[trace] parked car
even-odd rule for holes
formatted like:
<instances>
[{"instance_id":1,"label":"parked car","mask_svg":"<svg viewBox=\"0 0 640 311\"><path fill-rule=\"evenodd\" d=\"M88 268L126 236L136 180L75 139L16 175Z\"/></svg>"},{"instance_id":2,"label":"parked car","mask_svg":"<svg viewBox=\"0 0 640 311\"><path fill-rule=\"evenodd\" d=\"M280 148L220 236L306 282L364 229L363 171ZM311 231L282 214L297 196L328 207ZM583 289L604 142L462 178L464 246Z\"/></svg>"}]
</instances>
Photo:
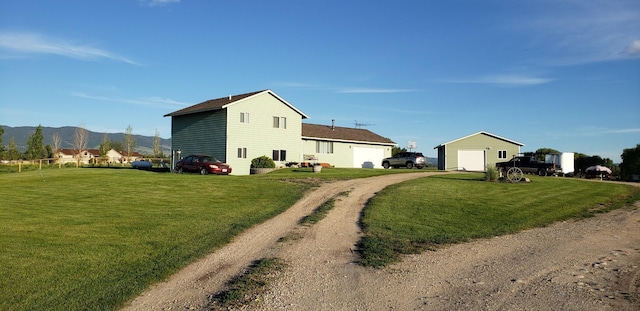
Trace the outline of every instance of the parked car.
<instances>
[{"instance_id":1,"label":"parked car","mask_svg":"<svg viewBox=\"0 0 640 311\"><path fill-rule=\"evenodd\" d=\"M382 165L386 170L390 167L398 168L399 167L405 167L409 169L415 167L421 169L428 166L427 161L423 154L419 152L399 152L392 157L386 158L382 160Z\"/></svg>"},{"instance_id":2,"label":"parked car","mask_svg":"<svg viewBox=\"0 0 640 311\"><path fill-rule=\"evenodd\" d=\"M195 172L199 173L203 175L208 174L219 174L226 175L232 173L232 168L227 164L220 161L214 157L206 155L189 155L176 163L176 170L178 173L189 172Z\"/></svg>"},{"instance_id":3,"label":"parked car","mask_svg":"<svg viewBox=\"0 0 640 311\"><path fill-rule=\"evenodd\" d=\"M138 160L131 162L131 166L134 168L143 169L147 169L152 167L152 163L151 161L142 159L143 160Z\"/></svg>"}]
</instances>

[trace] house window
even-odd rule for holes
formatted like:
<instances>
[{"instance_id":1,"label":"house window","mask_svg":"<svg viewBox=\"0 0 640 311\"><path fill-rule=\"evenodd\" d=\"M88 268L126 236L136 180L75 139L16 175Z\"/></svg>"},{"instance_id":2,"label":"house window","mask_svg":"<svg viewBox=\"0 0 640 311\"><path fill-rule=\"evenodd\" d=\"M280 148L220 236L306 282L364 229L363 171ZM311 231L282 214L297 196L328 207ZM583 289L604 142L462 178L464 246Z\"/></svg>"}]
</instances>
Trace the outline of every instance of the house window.
<instances>
[{"instance_id":1,"label":"house window","mask_svg":"<svg viewBox=\"0 0 640 311\"><path fill-rule=\"evenodd\" d=\"M249 123L249 113L247 112L241 112L240 115L240 123Z\"/></svg>"},{"instance_id":2,"label":"house window","mask_svg":"<svg viewBox=\"0 0 640 311\"><path fill-rule=\"evenodd\" d=\"M273 127L276 128L281 128L286 129L286 118L284 117L280 117L274 116L273 119Z\"/></svg>"},{"instance_id":3,"label":"house window","mask_svg":"<svg viewBox=\"0 0 640 311\"><path fill-rule=\"evenodd\" d=\"M507 151L505 150L499 150L498 153L498 159L506 159L507 157Z\"/></svg>"},{"instance_id":4,"label":"house window","mask_svg":"<svg viewBox=\"0 0 640 311\"><path fill-rule=\"evenodd\" d=\"M238 158L247 158L247 148L239 148L237 149L238 151Z\"/></svg>"},{"instance_id":5,"label":"house window","mask_svg":"<svg viewBox=\"0 0 640 311\"><path fill-rule=\"evenodd\" d=\"M317 141L316 144L316 151L317 153L328 154L333 154L333 142L323 141Z\"/></svg>"},{"instance_id":6,"label":"house window","mask_svg":"<svg viewBox=\"0 0 640 311\"><path fill-rule=\"evenodd\" d=\"M273 150L272 155L272 159L275 161L286 161L286 150Z\"/></svg>"}]
</instances>

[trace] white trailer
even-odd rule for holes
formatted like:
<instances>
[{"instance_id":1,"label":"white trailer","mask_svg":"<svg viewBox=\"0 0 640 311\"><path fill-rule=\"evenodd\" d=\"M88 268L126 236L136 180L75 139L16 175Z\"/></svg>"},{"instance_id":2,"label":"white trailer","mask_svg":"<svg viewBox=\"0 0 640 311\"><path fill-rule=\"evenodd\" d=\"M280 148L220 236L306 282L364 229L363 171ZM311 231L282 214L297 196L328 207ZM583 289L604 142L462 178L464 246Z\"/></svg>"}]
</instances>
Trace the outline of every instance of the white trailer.
<instances>
[{"instance_id":1,"label":"white trailer","mask_svg":"<svg viewBox=\"0 0 640 311\"><path fill-rule=\"evenodd\" d=\"M559 154L550 154L545 156L545 163L551 163L555 164L561 168L563 175L573 175L575 171L574 158L574 152L563 152Z\"/></svg>"}]
</instances>

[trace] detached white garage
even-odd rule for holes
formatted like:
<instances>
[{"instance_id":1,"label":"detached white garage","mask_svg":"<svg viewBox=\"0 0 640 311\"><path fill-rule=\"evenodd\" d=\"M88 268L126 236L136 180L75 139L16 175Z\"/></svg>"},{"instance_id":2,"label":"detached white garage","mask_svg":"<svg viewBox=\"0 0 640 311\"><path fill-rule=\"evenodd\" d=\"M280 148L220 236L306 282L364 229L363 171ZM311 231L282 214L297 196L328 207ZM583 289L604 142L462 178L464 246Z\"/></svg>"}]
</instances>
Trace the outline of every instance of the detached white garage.
<instances>
[{"instance_id":1,"label":"detached white garage","mask_svg":"<svg viewBox=\"0 0 640 311\"><path fill-rule=\"evenodd\" d=\"M520 149L524 144L493 134L482 131L467 136L444 143L435 147L438 151L438 169L443 170L480 171L485 171L487 166L494 166L496 162L507 161L520 153Z\"/></svg>"},{"instance_id":2,"label":"detached white garage","mask_svg":"<svg viewBox=\"0 0 640 311\"><path fill-rule=\"evenodd\" d=\"M484 171L486 166L485 150L458 150L458 166L457 170L466 171Z\"/></svg>"},{"instance_id":3,"label":"detached white garage","mask_svg":"<svg viewBox=\"0 0 640 311\"><path fill-rule=\"evenodd\" d=\"M323 125L303 123L302 127L303 155L312 155L316 158L318 162L327 163L335 167L350 168L382 168L381 163L384 158L391 156L391 150L396 144L389 139L376 134L366 129L340 127L333 125Z\"/></svg>"}]
</instances>

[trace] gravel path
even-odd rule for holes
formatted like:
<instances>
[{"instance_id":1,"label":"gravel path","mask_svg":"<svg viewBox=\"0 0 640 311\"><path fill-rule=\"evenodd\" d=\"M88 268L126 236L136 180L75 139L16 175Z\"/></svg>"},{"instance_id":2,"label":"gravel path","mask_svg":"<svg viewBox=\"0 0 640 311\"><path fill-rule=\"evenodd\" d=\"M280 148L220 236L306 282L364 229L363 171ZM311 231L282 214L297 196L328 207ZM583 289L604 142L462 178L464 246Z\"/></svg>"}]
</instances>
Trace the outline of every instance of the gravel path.
<instances>
[{"instance_id":1,"label":"gravel path","mask_svg":"<svg viewBox=\"0 0 640 311\"><path fill-rule=\"evenodd\" d=\"M155 285L123 310L206 310L208 296L223 290L228 279L243 271L254 260L265 257L280 257L289 264L277 277L266 292L256 297L251 305L241 306L241 310L544 310L640 310L640 204L581 221L567 221L515 234L448 246L433 252L405 256L401 262L381 270L361 267L355 263L357 256L354 249L361 233L357 223L362 209L370 197L390 184L439 173L428 172L413 174L400 174L328 183L310 193L284 213L247 231L227 246L180 271L165 282ZM297 222L321 204L336 196L335 206L325 219L310 227L299 226ZM287 242L278 242L279 238L290 235L300 236ZM348 195L337 195L346 191Z\"/></svg>"}]
</instances>

